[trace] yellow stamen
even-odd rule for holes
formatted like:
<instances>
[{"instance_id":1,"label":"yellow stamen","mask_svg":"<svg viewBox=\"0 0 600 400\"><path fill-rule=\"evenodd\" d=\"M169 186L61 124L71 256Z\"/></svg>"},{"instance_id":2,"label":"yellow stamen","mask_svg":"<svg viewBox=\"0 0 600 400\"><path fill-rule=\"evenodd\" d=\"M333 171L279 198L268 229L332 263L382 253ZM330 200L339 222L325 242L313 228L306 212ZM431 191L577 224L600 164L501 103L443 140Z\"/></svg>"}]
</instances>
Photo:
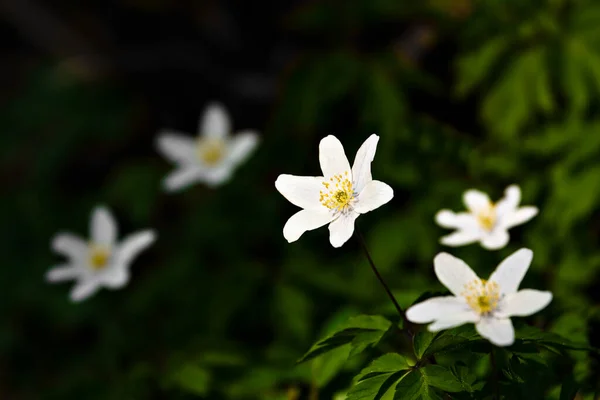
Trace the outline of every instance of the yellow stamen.
<instances>
[{"instance_id":1,"label":"yellow stamen","mask_svg":"<svg viewBox=\"0 0 600 400\"><path fill-rule=\"evenodd\" d=\"M349 207L351 202L354 198L353 186L351 181L347 177L349 172L345 171L344 175L340 174L334 176L330 178L330 182L321 182L326 190L320 191L319 201L326 207L333 210L345 211Z\"/></svg>"},{"instance_id":2,"label":"yellow stamen","mask_svg":"<svg viewBox=\"0 0 600 400\"><path fill-rule=\"evenodd\" d=\"M496 223L497 217L496 208L494 204L490 202L487 207L479 211L477 215L477 219L480 225L487 231L491 231Z\"/></svg>"},{"instance_id":3,"label":"yellow stamen","mask_svg":"<svg viewBox=\"0 0 600 400\"><path fill-rule=\"evenodd\" d=\"M90 248L89 260L91 268L95 270L100 270L106 267L111 256L110 250L106 247L98 245L92 244Z\"/></svg>"},{"instance_id":4,"label":"yellow stamen","mask_svg":"<svg viewBox=\"0 0 600 400\"><path fill-rule=\"evenodd\" d=\"M199 159L205 164L209 166L213 166L217 164L223 158L225 150L223 141L218 139L201 139L198 143L198 147L197 152Z\"/></svg>"},{"instance_id":5,"label":"yellow stamen","mask_svg":"<svg viewBox=\"0 0 600 400\"><path fill-rule=\"evenodd\" d=\"M461 294L466 300L469 306L476 312L481 315L489 314L496 309L500 298L500 290L498 285L496 282L477 279L465 285L465 289Z\"/></svg>"}]
</instances>

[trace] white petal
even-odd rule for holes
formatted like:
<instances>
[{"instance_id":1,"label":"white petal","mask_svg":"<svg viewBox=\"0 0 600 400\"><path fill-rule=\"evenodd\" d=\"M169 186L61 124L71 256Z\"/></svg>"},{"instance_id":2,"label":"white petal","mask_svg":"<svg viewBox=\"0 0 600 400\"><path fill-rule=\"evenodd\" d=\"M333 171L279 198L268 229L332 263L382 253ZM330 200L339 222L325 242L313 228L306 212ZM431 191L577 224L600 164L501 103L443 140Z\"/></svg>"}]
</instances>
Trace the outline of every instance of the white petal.
<instances>
[{"instance_id":1,"label":"white petal","mask_svg":"<svg viewBox=\"0 0 600 400\"><path fill-rule=\"evenodd\" d=\"M372 134L360 147L356 155L352 168L352 173L354 186L354 190L359 194L372 179L371 170L371 162L373 161L377 146L379 136Z\"/></svg>"},{"instance_id":2,"label":"white petal","mask_svg":"<svg viewBox=\"0 0 600 400\"><path fill-rule=\"evenodd\" d=\"M489 250L495 250L500 249L504 247L508 244L510 237L507 230L497 227L492 232L484 234L481 239L481 243L483 247Z\"/></svg>"},{"instance_id":3,"label":"white petal","mask_svg":"<svg viewBox=\"0 0 600 400\"><path fill-rule=\"evenodd\" d=\"M102 206L99 206L94 209L92 216L90 234L91 239L95 245L96 244L112 247L115 243L117 235L117 227L115 219L107 208Z\"/></svg>"},{"instance_id":4,"label":"white petal","mask_svg":"<svg viewBox=\"0 0 600 400\"><path fill-rule=\"evenodd\" d=\"M488 279L497 283L502 294L508 295L516 292L520 284L528 269L533 257L533 253L530 249L522 248L512 254L502 261Z\"/></svg>"},{"instance_id":5,"label":"white petal","mask_svg":"<svg viewBox=\"0 0 600 400\"><path fill-rule=\"evenodd\" d=\"M493 344L499 346L508 346L513 344L515 335L513 326L510 319L498 319L491 317L486 318L482 318L479 323L476 324L476 329L481 336L489 340Z\"/></svg>"},{"instance_id":6,"label":"white petal","mask_svg":"<svg viewBox=\"0 0 600 400\"><path fill-rule=\"evenodd\" d=\"M51 244L52 249L56 252L64 255L70 259L72 264L79 264L86 263L89 249L87 243L79 237L68 233L60 233L55 235Z\"/></svg>"},{"instance_id":7,"label":"white petal","mask_svg":"<svg viewBox=\"0 0 600 400\"><path fill-rule=\"evenodd\" d=\"M478 190L470 189L464 193L463 198L464 203L470 212L474 214L478 214L482 210L487 209L491 203L489 198L487 194Z\"/></svg>"},{"instance_id":8,"label":"white petal","mask_svg":"<svg viewBox=\"0 0 600 400\"><path fill-rule=\"evenodd\" d=\"M445 209L440 211L436 214L435 219L436 223L441 226L447 228L454 228L474 230L479 230L479 224L476 218L472 214L464 212L455 213L450 210Z\"/></svg>"},{"instance_id":9,"label":"white petal","mask_svg":"<svg viewBox=\"0 0 600 400\"><path fill-rule=\"evenodd\" d=\"M129 271L126 267L121 265L122 266L113 266L102 275L102 281L105 286L112 289L117 289L121 288L125 286L129 280Z\"/></svg>"},{"instance_id":10,"label":"white petal","mask_svg":"<svg viewBox=\"0 0 600 400\"><path fill-rule=\"evenodd\" d=\"M525 317L536 313L546 307L552 301L552 293L545 291L541 291L530 289L524 289L512 294L507 295L502 301L499 313L504 317L517 316Z\"/></svg>"},{"instance_id":11,"label":"white petal","mask_svg":"<svg viewBox=\"0 0 600 400\"><path fill-rule=\"evenodd\" d=\"M521 200L521 192L519 186L515 185L512 185L506 188L504 197L497 202L496 207L496 212L498 217L500 218L506 214L512 212L516 210Z\"/></svg>"},{"instance_id":12,"label":"white petal","mask_svg":"<svg viewBox=\"0 0 600 400\"><path fill-rule=\"evenodd\" d=\"M329 225L330 237L330 242L332 246L337 248L342 246L352 235L354 231L354 221L360 215L357 213L352 211L345 214L342 214Z\"/></svg>"},{"instance_id":13,"label":"white petal","mask_svg":"<svg viewBox=\"0 0 600 400\"><path fill-rule=\"evenodd\" d=\"M194 138L171 132L173 131L161 131L156 141L156 145L159 152L165 157L173 162L189 164L198 162L196 152L197 146L197 142Z\"/></svg>"},{"instance_id":14,"label":"white petal","mask_svg":"<svg viewBox=\"0 0 600 400\"><path fill-rule=\"evenodd\" d=\"M45 277L47 281L52 282L58 282L75 279L79 277L81 273L80 269L71 265L67 265L69 266L65 266L57 267L52 269L47 272Z\"/></svg>"},{"instance_id":15,"label":"white petal","mask_svg":"<svg viewBox=\"0 0 600 400\"><path fill-rule=\"evenodd\" d=\"M259 140L258 134L253 131L242 131L229 140L228 149L227 161L235 166L245 161L258 144Z\"/></svg>"},{"instance_id":16,"label":"white petal","mask_svg":"<svg viewBox=\"0 0 600 400\"><path fill-rule=\"evenodd\" d=\"M389 202L393 197L393 190L388 184L375 180L367 183L363 190L359 193L356 204L354 206L355 211L362 214L373 210Z\"/></svg>"},{"instance_id":17,"label":"white petal","mask_svg":"<svg viewBox=\"0 0 600 400\"><path fill-rule=\"evenodd\" d=\"M466 323L476 323L480 320L480 316L476 314L473 310L468 310L459 314L455 314L442 319L437 320L431 324L427 327L430 332L439 332L437 331L453 328L462 325Z\"/></svg>"},{"instance_id":18,"label":"white petal","mask_svg":"<svg viewBox=\"0 0 600 400\"><path fill-rule=\"evenodd\" d=\"M330 135L320 140L319 151L319 156L320 164L324 177L328 178L338 174L344 175L347 171L349 173L351 172L349 163L341 143L337 138L332 135Z\"/></svg>"},{"instance_id":19,"label":"white petal","mask_svg":"<svg viewBox=\"0 0 600 400\"><path fill-rule=\"evenodd\" d=\"M478 241L481 237L481 231L478 229L473 229L469 230L459 230L449 235L445 236L441 238L440 243L445 245L454 247L459 246L466 245Z\"/></svg>"},{"instance_id":20,"label":"white petal","mask_svg":"<svg viewBox=\"0 0 600 400\"><path fill-rule=\"evenodd\" d=\"M225 183L231 179L233 170L233 166L229 164L222 164L217 167L211 168L206 170L199 179L199 180L203 182L210 187L216 187L220 185Z\"/></svg>"},{"instance_id":21,"label":"white petal","mask_svg":"<svg viewBox=\"0 0 600 400\"><path fill-rule=\"evenodd\" d=\"M92 280L88 280L77 283L70 293L70 297L73 302L79 302L89 297L95 293L99 288L99 283L94 279Z\"/></svg>"},{"instance_id":22,"label":"white petal","mask_svg":"<svg viewBox=\"0 0 600 400\"><path fill-rule=\"evenodd\" d=\"M320 177L304 177L284 174L279 176L275 182L276 189L289 201L293 204L304 209L324 211L326 208L320 203L319 199L320 193L324 188L323 184L324 178Z\"/></svg>"},{"instance_id":23,"label":"white petal","mask_svg":"<svg viewBox=\"0 0 600 400\"><path fill-rule=\"evenodd\" d=\"M533 217L537 215L538 211L537 207L531 206L526 206L518 209L518 210L510 212L504 215L501 219L500 224L506 229L522 224L533 218Z\"/></svg>"},{"instance_id":24,"label":"white petal","mask_svg":"<svg viewBox=\"0 0 600 400\"><path fill-rule=\"evenodd\" d=\"M117 264L128 267L129 265L138 254L152 244L156 239L156 233L152 230L146 230L132 234L125 238L119 247L117 255Z\"/></svg>"},{"instance_id":25,"label":"white petal","mask_svg":"<svg viewBox=\"0 0 600 400\"><path fill-rule=\"evenodd\" d=\"M299 239L304 232L316 229L332 221L334 217L332 212L317 212L310 210L301 210L289 218L283 229L283 235L288 242L293 242Z\"/></svg>"},{"instance_id":26,"label":"white petal","mask_svg":"<svg viewBox=\"0 0 600 400\"><path fill-rule=\"evenodd\" d=\"M178 167L173 171L164 179L163 184L163 188L168 192L174 192L185 188L197 182L201 179L203 175L203 171L197 166L187 166L183 167Z\"/></svg>"},{"instance_id":27,"label":"white petal","mask_svg":"<svg viewBox=\"0 0 600 400\"><path fill-rule=\"evenodd\" d=\"M462 298L451 296L444 296L431 298L410 307L406 310L406 316L409 321L416 323L428 323L439 319L450 318L454 315L458 315L470 310L470 308Z\"/></svg>"},{"instance_id":28,"label":"white petal","mask_svg":"<svg viewBox=\"0 0 600 400\"><path fill-rule=\"evenodd\" d=\"M218 103L211 103L206 108L199 124L199 132L202 137L208 138L223 139L230 134L231 130L229 117L224 107Z\"/></svg>"},{"instance_id":29,"label":"white petal","mask_svg":"<svg viewBox=\"0 0 600 400\"><path fill-rule=\"evenodd\" d=\"M468 283L479 279L473 270L462 260L447 253L439 253L434 259L434 269L437 276L441 283L452 293L456 296L460 296L464 289L464 286Z\"/></svg>"}]
</instances>

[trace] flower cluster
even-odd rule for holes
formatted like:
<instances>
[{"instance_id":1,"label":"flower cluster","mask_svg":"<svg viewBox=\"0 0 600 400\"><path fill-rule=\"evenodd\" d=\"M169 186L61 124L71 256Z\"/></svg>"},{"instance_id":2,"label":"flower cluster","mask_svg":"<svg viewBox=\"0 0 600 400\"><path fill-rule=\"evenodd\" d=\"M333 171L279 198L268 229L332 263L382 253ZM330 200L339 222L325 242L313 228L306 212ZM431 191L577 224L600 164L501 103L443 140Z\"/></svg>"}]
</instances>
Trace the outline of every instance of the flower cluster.
<instances>
[{"instance_id":1,"label":"flower cluster","mask_svg":"<svg viewBox=\"0 0 600 400\"><path fill-rule=\"evenodd\" d=\"M521 249L504 260L488 280L480 279L466 263L446 253L439 253L434 260L434 271L441 282L453 295L432 298L411 307L406 311L406 318L415 323L429 323L429 330L436 331L474 322L479 334L499 346L511 345L514 340L514 331L510 320L511 316L528 316L546 307L552 299L551 293L531 289L517 290L534 256L531 250ZM322 174L317 176L280 175L275 182L276 188L288 201L302 209L289 218L283 229L283 236L289 242L295 242L306 232L329 224L329 239L332 246L338 248L347 242L355 231L355 220L361 215L376 209L392 200L394 193L390 186L372 178L371 169L379 139L374 133L359 148L351 166L341 142L332 135L323 138L319 145L319 161ZM70 296L73 301L80 301L92 295L101 287L115 289L123 287L129 280L129 268L135 257L155 241L156 233L150 229L127 236L121 243L117 242L117 222L106 207L98 207L92 212L90 240L86 241L70 233L59 233L53 239L51 248L67 257L68 262L50 270L45 277L51 282L72 280L76 282ZM159 152L177 166L162 183L167 192L180 190L196 182L202 182L211 187L221 185L230 179L234 171L250 154L259 142L255 131L243 131L231 136L231 125L228 115L221 105L214 103L208 106L200 120L198 137L192 138L171 130L164 130L159 133L156 144ZM493 204L485 193L475 190L467 190L463 197L468 212L439 211L434 219L442 227L456 229L454 233L442 238L441 243L450 246L458 246L478 242L486 249L500 249L509 243L508 229L532 219L539 211L533 206L519 207L521 193L518 186L512 185L506 189L504 198ZM369 257L372 267L396 306L400 308Z\"/></svg>"},{"instance_id":2,"label":"flower cluster","mask_svg":"<svg viewBox=\"0 0 600 400\"><path fill-rule=\"evenodd\" d=\"M552 293L529 289L517 290L532 260L533 252L528 249L521 249L503 261L488 280L480 279L466 263L446 253L439 253L434 260L434 269L439 280L454 295L433 298L412 306L406 313L406 318L413 323L429 323L429 331L437 331L454 327L467 323L474 323L479 334L499 346L511 345L514 341L514 332L510 316L528 316L546 307L552 299ZM382 206L393 198L393 190L389 185L371 178L371 167L379 137L372 134L359 149L351 169L341 142L333 136L328 136L321 140L319 147L319 159L323 176L311 177L302 177L291 175L280 175L274 183L277 189L289 202L303 209L292 216L284 226L283 235L288 242L297 241L304 232L329 224L330 240L333 247L341 247L353 234L355 221L358 216ZM443 227L457 229L457 231L441 239L441 243L450 246L456 246L479 242L486 249L500 249L509 243L508 229L528 221L538 213L537 208L532 206L519 207L521 193L518 186L512 185L506 189L504 198L493 204L485 193L475 190L467 190L462 198L469 212L455 213L449 210L441 210L435 217L436 222Z\"/></svg>"}]
</instances>

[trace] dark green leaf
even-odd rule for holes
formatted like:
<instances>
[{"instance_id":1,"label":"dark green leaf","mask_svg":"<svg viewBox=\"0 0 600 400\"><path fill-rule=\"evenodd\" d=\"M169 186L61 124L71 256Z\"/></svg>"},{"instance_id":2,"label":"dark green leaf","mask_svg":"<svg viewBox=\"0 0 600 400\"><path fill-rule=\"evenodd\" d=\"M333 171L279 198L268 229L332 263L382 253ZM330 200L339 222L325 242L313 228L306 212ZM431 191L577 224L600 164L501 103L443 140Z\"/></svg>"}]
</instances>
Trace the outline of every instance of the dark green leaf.
<instances>
[{"instance_id":1,"label":"dark green leaf","mask_svg":"<svg viewBox=\"0 0 600 400\"><path fill-rule=\"evenodd\" d=\"M316 343L298 362L304 362L334 349L349 343L351 344L351 355L355 355L372 346L377 344L392 325L392 323L383 317L377 316L361 315L352 318L337 328L330 334Z\"/></svg>"}]
</instances>

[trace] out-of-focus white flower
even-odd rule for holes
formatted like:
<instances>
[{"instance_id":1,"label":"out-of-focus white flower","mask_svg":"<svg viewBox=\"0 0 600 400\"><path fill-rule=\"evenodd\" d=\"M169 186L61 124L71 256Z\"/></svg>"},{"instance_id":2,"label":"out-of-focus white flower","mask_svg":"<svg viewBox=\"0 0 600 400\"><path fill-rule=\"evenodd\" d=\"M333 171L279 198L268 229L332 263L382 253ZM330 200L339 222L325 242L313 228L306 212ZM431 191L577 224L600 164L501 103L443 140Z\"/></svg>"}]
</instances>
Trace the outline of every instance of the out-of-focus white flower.
<instances>
[{"instance_id":1,"label":"out-of-focus white flower","mask_svg":"<svg viewBox=\"0 0 600 400\"><path fill-rule=\"evenodd\" d=\"M443 237L441 243L450 246L461 246L479 241L484 248L492 250L503 248L509 241L508 229L526 222L532 218L538 213L538 209L533 206L519 207L521 196L520 188L516 185L511 185L505 191L505 196L495 204L491 202L487 194L477 190L469 190L464 193L463 200L469 212L456 213L445 209L438 212L435 217L436 222L441 226L446 228L457 229L454 233Z\"/></svg>"},{"instance_id":2,"label":"out-of-focus white flower","mask_svg":"<svg viewBox=\"0 0 600 400\"><path fill-rule=\"evenodd\" d=\"M69 280L75 280L76 284L70 294L71 300L75 302L81 301L92 295L102 286L112 289L117 289L125 286L129 279L129 266L140 252L154 242L156 236L154 230L145 230L127 236L121 243L117 243L117 224L110 212L104 207L96 207L92 214L90 226L90 241L88 242L78 236L68 233L57 233L51 242L51 246L54 251L67 257L67 262L48 271L45 278L51 282L57 282Z\"/></svg>"},{"instance_id":3,"label":"out-of-focus white flower","mask_svg":"<svg viewBox=\"0 0 600 400\"><path fill-rule=\"evenodd\" d=\"M514 342L514 329L510 320L510 316L529 316L546 307L552 299L551 292L529 289L517 290L530 265L533 255L531 250L522 248L503 260L487 281L479 278L469 266L461 260L447 253L439 253L434 260L434 269L439 280L454 296L434 297L412 306L406 312L407 319L416 323L431 323L427 328L433 332L458 326L467 323L474 323L479 334L497 346L508 346Z\"/></svg>"},{"instance_id":4,"label":"out-of-focus white flower","mask_svg":"<svg viewBox=\"0 0 600 400\"><path fill-rule=\"evenodd\" d=\"M259 140L256 132L248 130L239 132L231 137L231 126L229 117L225 109L218 103L212 103L205 110L200 120L199 127L199 136L195 138L183 135L181 133L169 130L161 130L157 139L157 148L161 154L176 164L176 169L167 176L163 183L165 190L170 192L182 189L196 182L202 182L212 187L222 184L229 180L234 169L246 159L256 146Z\"/></svg>"},{"instance_id":5,"label":"out-of-focus white flower","mask_svg":"<svg viewBox=\"0 0 600 400\"><path fill-rule=\"evenodd\" d=\"M319 161L324 176L316 177L304 177L289 175L280 175L275 182L276 189L292 203L303 209L291 217L284 226L283 233L288 242L297 241L304 232L329 224L330 242L335 247L341 247L354 233L354 221L359 215L374 210L393 199L393 190L389 185L371 178L371 163L374 158L379 137L373 133L363 144L358 151L351 169L341 142L335 137L330 135L322 139L319 146Z\"/></svg>"}]
</instances>

